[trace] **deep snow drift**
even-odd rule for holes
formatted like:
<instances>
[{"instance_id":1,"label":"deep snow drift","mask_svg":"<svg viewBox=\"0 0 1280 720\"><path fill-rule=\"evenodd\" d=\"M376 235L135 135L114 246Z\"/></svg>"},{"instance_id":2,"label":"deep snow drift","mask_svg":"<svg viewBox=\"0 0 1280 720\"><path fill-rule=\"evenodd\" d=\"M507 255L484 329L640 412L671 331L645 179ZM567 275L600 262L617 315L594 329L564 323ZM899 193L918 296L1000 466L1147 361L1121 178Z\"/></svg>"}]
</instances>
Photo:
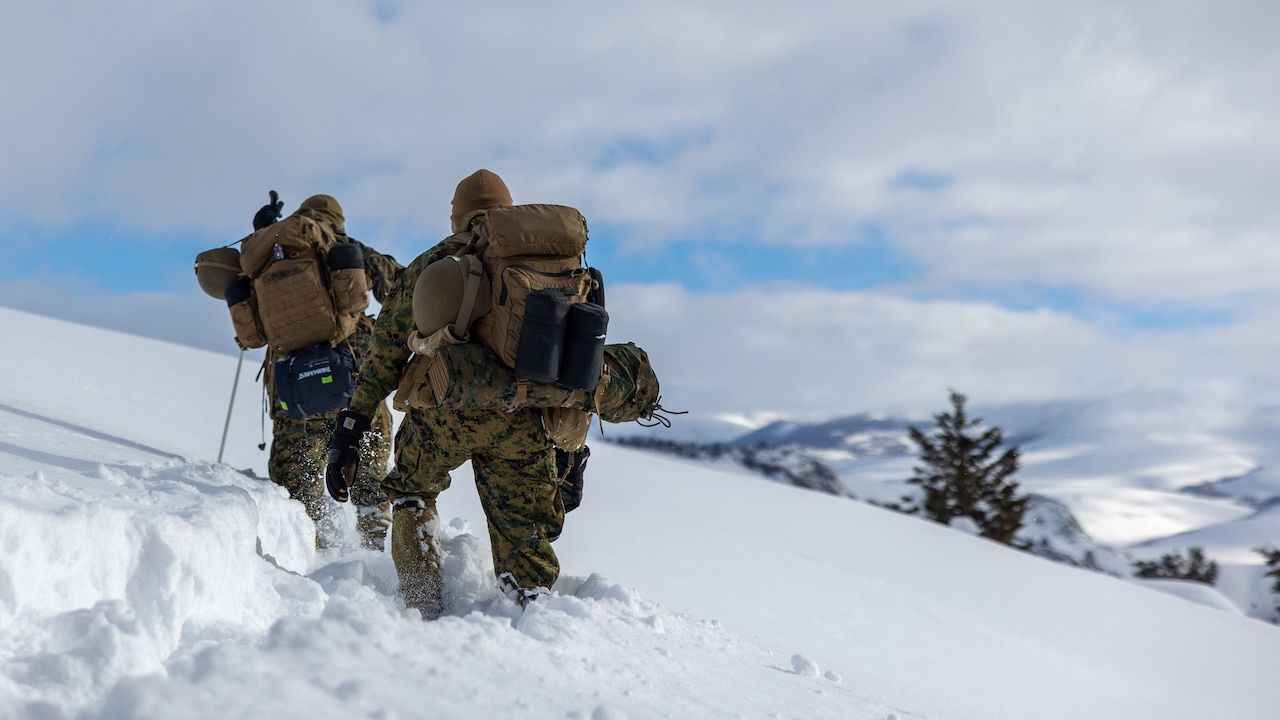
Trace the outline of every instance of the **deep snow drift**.
<instances>
[{"instance_id":1,"label":"deep snow drift","mask_svg":"<svg viewBox=\"0 0 1280 720\"><path fill-rule=\"evenodd\" d=\"M450 615L425 623L398 605L389 557L352 548L315 553L307 516L277 488L236 469L264 476L258 391L247 362L223 465L215 463L236 358L0 310L0 333L24 343L0 363L0 718L448 717L619 718L680 717L1119 719L1271 718L1280 702L1273 669L1280 663L1280 629L1237 613L1207 588L1187 588L1181 597L1137 583L1058 565L917 519L726 470L656 457L594 441L585 497L556 546L565 571L556 594L521 611L493 591L482 516L465 466L440 502L445 527Z\"/></svg>"}]
</instances>

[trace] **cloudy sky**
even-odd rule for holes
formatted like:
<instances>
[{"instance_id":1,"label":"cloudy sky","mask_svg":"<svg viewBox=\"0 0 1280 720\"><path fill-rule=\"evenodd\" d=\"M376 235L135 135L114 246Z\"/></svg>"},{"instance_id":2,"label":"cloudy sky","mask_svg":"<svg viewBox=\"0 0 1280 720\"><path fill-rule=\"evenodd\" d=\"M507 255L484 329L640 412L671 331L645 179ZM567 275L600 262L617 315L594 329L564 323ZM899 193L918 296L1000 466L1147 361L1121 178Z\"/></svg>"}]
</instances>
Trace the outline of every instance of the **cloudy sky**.
<instances>
[{"instance_id":1,"label":"cloudy sky","mask_svg":"<svg viewBox=\"0 0 1280 720\"><path fill-rule=\"evenodd\" d=\"M767 2L523 3L500 0L477 6L385 1L300 0L145 3L22 3L7 9L0 31L0 85L7 99L0 134L0 304L235 354L226 310L197 289L190 266L196 252L240 239L273 188L291 209L312 193L331 193L344 204L350 234L406 263L447 233L450 197L457 180L483 166L504 176L517 202L556 202L580 208L592 227L588 258L608 277L612 341L634 340L652 352L668 404L702 415L941 411L952 386L982 404L1132 393L1169 393L1213 406L1278 403L1280 170L1280 5L1265 0L1008 2L990 0Z\"/></svg>"}]
</instances>

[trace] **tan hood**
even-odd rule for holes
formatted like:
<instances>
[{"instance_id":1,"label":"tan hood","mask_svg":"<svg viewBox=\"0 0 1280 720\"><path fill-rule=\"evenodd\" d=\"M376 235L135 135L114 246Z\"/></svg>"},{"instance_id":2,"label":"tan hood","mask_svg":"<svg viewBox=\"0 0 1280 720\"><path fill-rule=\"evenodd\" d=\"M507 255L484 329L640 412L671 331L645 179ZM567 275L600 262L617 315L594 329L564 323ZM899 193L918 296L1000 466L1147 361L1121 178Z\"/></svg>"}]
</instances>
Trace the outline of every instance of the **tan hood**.
<instances>
[{"instance_id":1,"label":"tan hood","mask_svg":"<svg viewBox=\"0 0 1280 720\"><path fill-rule=\"evenodd\" d=\"M475 216L491 208L512 206L513 202L507 186L497 174L485 169L481 169L461 181L456 188L452 204L451 226L454 233L464 231Z\"/></svg>"},{"instance_id":2,"label":"tan hood","mask_svg":"<svg viewBox=\"0 0 1280 720\"><path fill-rule=\"evenodd\" d=\"M329 195L319 194L308 198L301 203L297 214L319 221L326 222L339 234L345 235L344 217L342 208L336 199Z\"/></svg>"}]
</instances>

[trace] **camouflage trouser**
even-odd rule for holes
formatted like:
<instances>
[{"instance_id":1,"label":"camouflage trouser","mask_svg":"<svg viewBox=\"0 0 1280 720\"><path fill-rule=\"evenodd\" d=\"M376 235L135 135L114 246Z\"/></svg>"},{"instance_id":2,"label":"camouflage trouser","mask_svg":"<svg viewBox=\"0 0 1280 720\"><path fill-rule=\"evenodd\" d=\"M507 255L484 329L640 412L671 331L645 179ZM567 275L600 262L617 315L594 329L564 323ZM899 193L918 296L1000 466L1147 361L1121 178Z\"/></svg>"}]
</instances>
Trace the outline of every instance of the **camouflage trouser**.
<instances>
[{"instance_id":1,"label":"camouflage trouser","mask_svg":"<svg viewBox=\"0 0 1280 720\"><path fill-rule=\"evenodd\" d=\"M328 538L323 537L333 526L326 512L326 495L324 474L328 456L328 447L338 410L302 419L273 417L273 434L268 470L271 481L287 489L291 498L300 501L317 526L322 545ZM389 516L388 499L381 487L386 471L391 442L391 420L389 410L383 404L372 420L372 428L361 442L359 470L349 494L361 521L361 532L367 534L366 524L381 525L381 535L385 537ZM377 549L381 549L381 542L377 542Z\"/></svg>"},{"instance_id":2,"label":"camouflage trouser","mask_svg":"<svg viewBox=\"0 0 1280 720\"><path fill-rule=\"evenodd\" d=\"M417 495L433 505L435 497L450 486L450 471L471 460L477 489L486 517L496 576L522 589L550 588L559 576L559 564L551 543L558 538L563 527L564 509L558 490L553 449L536 410L523 410L510 414L492 411L411 410L403 419L396 435L395 470L382 485L392 499Z\"/></svg>"}]
</instances>

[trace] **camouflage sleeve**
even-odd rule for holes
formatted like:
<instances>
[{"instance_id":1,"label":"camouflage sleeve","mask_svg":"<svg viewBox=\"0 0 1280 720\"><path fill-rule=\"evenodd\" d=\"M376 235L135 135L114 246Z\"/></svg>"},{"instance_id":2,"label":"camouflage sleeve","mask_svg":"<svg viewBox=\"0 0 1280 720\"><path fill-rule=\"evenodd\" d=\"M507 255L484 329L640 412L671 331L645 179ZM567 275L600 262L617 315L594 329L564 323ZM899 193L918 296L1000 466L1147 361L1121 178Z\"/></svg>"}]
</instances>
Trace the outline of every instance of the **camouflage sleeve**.
<instances>
[{"instance_id":1,"label":"camouflage sleeve","mask_svg":"<svg viewBox=\"0 0 1280 720\"><path fill-rule=\"evenodd\" d=\"M375 323L350 405L351 409L371 418L376 409L399 385L401 371L407 363L411 354L406 344L409 335L415 328L412 305L412 293L417 280L423 269L433 262L457 250L461 245L450 238L425 252L396 274L396 280L381 301L382 306Z\"/></svg>"},{"instance_id":2,"label":"camouflage sleeve","mask_svg":"<svg viewBox=\"0 0 1280 720\"><path fill-rule=\"evenodd\" d=\"M388 294L397 281L404 268L391 256L380 253L349 237L348 241L357 244L361 249L363 254L366 272L374 298L380 303L384 303Z\"/></svg>"}]
</instances>

